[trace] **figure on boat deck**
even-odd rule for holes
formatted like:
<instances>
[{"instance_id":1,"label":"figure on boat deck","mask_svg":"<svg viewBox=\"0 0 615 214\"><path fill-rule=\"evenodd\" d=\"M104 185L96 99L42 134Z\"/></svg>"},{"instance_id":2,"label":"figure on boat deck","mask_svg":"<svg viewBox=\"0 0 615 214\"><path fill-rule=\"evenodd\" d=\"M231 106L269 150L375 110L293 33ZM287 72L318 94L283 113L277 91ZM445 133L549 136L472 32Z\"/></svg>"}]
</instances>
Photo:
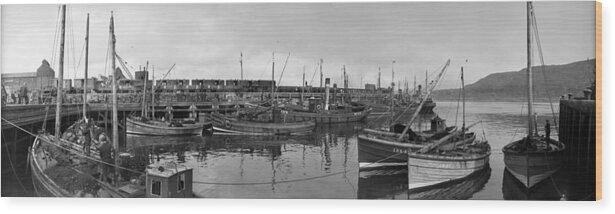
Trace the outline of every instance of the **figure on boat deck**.
<instances>
[{"instance_id":1,"label":"figure on boat deck","mask_svg":"<svg viewBox=\"0 0 615 214\"><path fill-rule=\"evenodd\" d=\"M99 163L99 167L101 175L100 179L104 182L108 182L108 175L112 165L114 164L113 156L112 155L113 149L111 143L108 142L106 136L104 135L100 135L99 139L99 143L98 147L97 147L100 153L100 157L103 163Z\"/></svg>"}]
</instances>

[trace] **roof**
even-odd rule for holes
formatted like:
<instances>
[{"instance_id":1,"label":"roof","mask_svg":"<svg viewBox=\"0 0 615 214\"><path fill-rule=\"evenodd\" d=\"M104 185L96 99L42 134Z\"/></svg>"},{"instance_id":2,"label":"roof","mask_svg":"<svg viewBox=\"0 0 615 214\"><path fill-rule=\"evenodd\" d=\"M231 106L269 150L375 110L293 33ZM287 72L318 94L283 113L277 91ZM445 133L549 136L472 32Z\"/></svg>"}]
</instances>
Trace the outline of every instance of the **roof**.
<instances>
[{"instance_id":1,"label":"roof","mask_svg":"<svg viewBox=\"0 0 615 214\"><path fill-rule=\"evenodd\" d=\"M169 162L167 163L152 164L148 166L147 167L146 171L148 175L154 175L159 177L163 177L167 178L177 174L185 171L190 170L192 169L183 165L180 165L174 162Z\"/></svg>"},{"instance_id":2,"label":"roof","mask_svg":"<svg viewBox=\"0 0 615 214\"><path fill-rule=\"evenodd\" d=\"M24 72L22 73L2 73L1 76L3 78L22 78L33 77L37 77L37 73L35 72Z\"/></svg>"}]
</instances>

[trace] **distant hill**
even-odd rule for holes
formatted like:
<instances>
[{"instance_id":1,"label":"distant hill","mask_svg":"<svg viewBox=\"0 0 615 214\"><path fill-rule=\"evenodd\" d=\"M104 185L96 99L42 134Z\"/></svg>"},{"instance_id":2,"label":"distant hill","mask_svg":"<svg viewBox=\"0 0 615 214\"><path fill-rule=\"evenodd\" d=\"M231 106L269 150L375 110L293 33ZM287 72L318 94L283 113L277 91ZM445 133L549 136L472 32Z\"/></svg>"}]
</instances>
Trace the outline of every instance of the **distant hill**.
<instances>
[{"instance_id":1,"label":"distant hill","mask_svg":"<svg viewBox=\"0 0 615 214\"><path fill-rule=\"evenodd\" d=\"M534 77L534 93L536 101L543 101L548 100L546 86L553 100L558 100L561 95L571 93L576 96L581 96L584 89L590 85L590 81L594 81L595 77L593 72L595 67L595 59L591 59L562 65L546 65L545 68L547 83L545 84L543 72L540 66L533 67ZM466 85L466 99L477 101L525 101L527 90L526 68L519 71L504 72L491 74L483 78L472 84ZM438 100L457 100L459 95L459 89L446 89L442 90L437 90L432 93L434 98Z\"/></svg>"}]
</instances>

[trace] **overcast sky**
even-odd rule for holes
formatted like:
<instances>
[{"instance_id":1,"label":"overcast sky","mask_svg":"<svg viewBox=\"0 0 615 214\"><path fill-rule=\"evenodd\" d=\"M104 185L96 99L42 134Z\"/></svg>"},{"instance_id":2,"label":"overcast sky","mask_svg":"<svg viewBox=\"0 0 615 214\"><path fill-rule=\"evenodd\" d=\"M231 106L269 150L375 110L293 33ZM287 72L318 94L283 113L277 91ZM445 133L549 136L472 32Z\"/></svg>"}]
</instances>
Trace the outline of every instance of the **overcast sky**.
<instances>
[{"instance_id":1,"label":"overcast sky","mask_svg":"<svg viewBox=\"0 0 615 214\"><path fill-rule=\"evenodd\" d=\"M346 65L351 87L360 87L360 83L375 83L381 66L383 85L391 83L391 60L397 61L394 66L396 82L407 78L411 85L415 74L419 83L424 82L425 70L433 71L440 67L450 58L452 62L446 77L439 88L458 88L459 67L464 65L466 73L466 82L471 83L491 73L518 70L526 66L526 13L525 2L423 2L404 3L352 3L190 4L91 4L67 5L67 60L65 78L83 78L83 54L86 14L90 12L90 74L95 75L110 73L105 71L110 11L114 11L117 52L134 70L148 61L154 66L157 80L176 62L177 65L168 78L217 78L228 79L240 77L239 54L243 51L244 79L271 79L271 54L275 52L277 81L289 51L290 55L281 85L300 85L304 65L307 82L311 80L320 57L324 60L323 68L325 76L340 84L342 66ZM52 62L53 53L59 49L54 43L58 21L58 5L3 5L1 17L2 73L34 72L44 58ZM546 64L563 64L595 57L595 2L534 2L535 10ZM312 85L319 86L319 77L316 73ZM56 56L52 66L57 71L58 61Z\"/></svg>"}]
</instances>

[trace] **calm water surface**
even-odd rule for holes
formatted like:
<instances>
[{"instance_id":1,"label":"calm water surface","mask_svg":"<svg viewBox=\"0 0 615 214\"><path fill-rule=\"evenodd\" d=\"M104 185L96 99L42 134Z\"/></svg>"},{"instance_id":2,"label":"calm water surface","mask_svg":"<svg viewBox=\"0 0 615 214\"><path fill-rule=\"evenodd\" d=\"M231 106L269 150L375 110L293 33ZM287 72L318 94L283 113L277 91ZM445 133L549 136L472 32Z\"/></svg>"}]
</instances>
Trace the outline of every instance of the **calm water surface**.
<instances>
[{"instance_id":1,"label":"calm water surface","mask_svg":"<svg viewBox=\"0 0 615 214\"><path fill-rule=\"evenodd\" d=\"M568 198L581 197L572 195L564 172L558 172L552 181L544 182L528 192L504 170L502 147L514 140L522 138L526 132L526 117L521 114L526 110L523 103L489 102L471 102L466 104L466 124L483 121L471 129L480 136L484 135L491 145L490 168L463 181L418 192L407 192L407 169L385 169L367 172L358 172L358 160L357 135L361 128L374 123L343 124L319 127L315 134L307 136L278 137L230 136L221 135L190 137L157 137L129 136L127 150L134 154L149 157L152 162L161 161L177 161L194 168L194 191L197 196L209 198L349 198L372 199L526 199L559 200L562 194L568 193ZM448 125L461 125L461 109L457 112L457 102L438 102L435 111L439 116L447 120ZM543 127L546 119L552 120L551 110L548 103L540 103L536 105L539 127ZM551 133L557 139L557 130ZM554 112L559 112L556 104Z\"/></svg>"}]
</instances>

